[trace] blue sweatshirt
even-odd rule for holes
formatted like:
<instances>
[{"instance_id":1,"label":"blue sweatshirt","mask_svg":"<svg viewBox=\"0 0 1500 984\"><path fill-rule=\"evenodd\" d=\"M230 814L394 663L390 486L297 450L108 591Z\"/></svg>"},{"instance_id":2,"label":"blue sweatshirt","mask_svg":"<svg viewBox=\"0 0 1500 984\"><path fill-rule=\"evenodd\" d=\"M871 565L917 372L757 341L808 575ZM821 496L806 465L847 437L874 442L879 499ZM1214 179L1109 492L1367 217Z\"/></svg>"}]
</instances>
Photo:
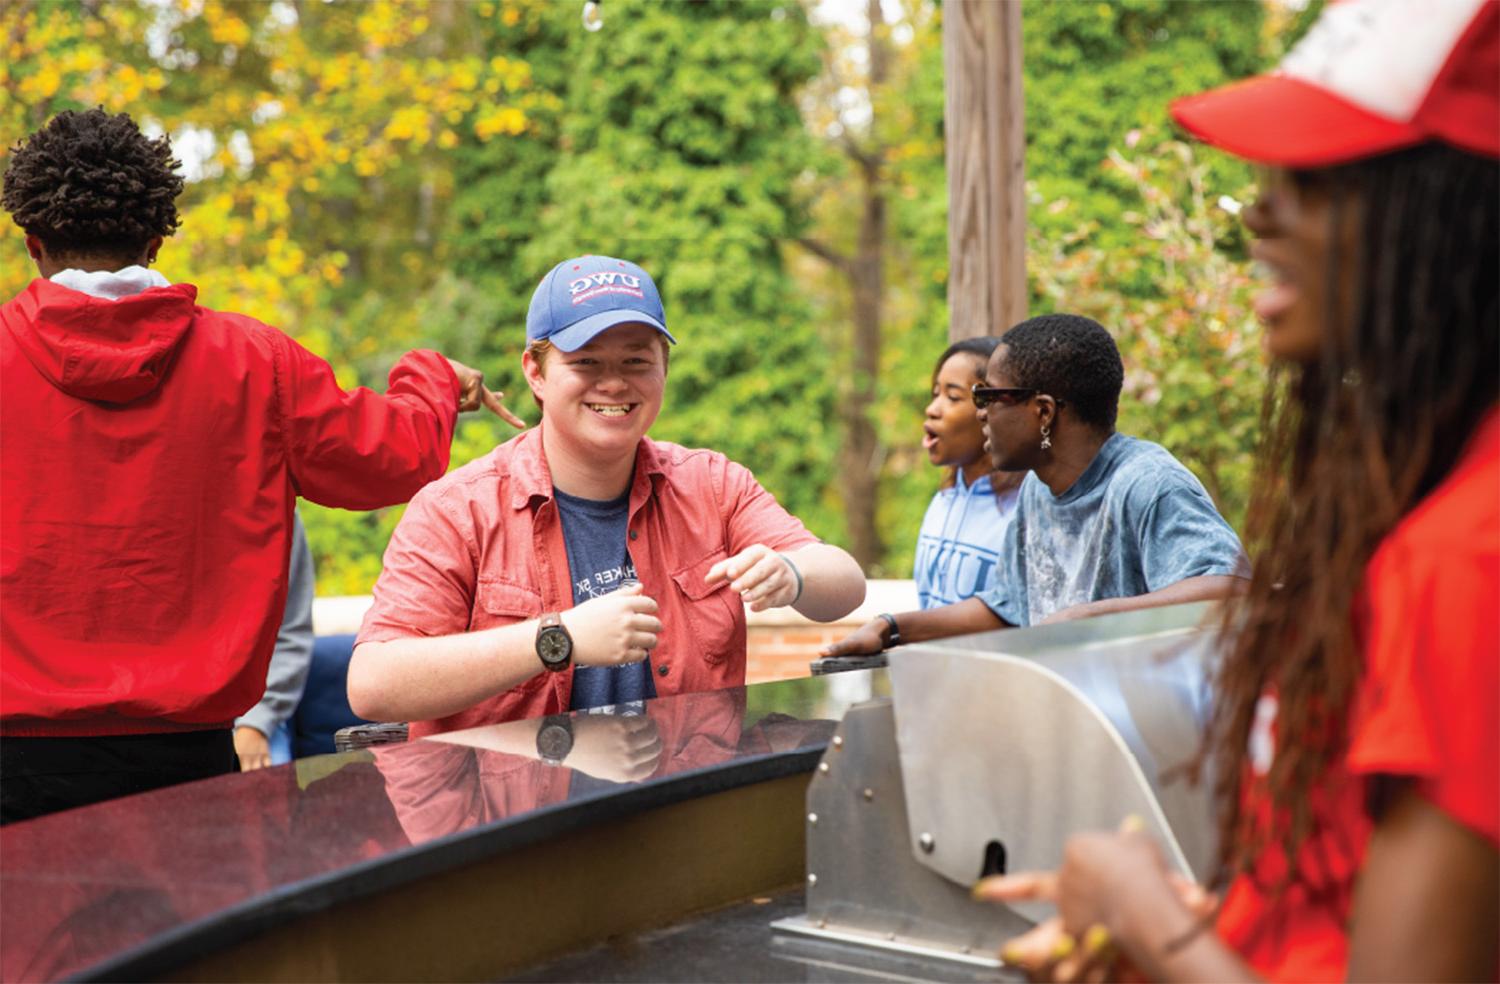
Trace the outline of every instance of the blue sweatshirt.
<instances>
[{"instance_id":1,"label":"blue sweatshirt","mask_svg":"<svg viewBox=\"0 0 1500 984\"><path fill-rule=\"evenodd\" d=\"M989 476L985 474L968 486L960 470L954 486L937 492L929 505L920 530L915 559L914 572L920 607L926 609L956 602L983 592L992 585L998 564L1002 541L1016 509L1017 489L1008 490L997 499L992 490Z\"/></svg>"}]
</instances>

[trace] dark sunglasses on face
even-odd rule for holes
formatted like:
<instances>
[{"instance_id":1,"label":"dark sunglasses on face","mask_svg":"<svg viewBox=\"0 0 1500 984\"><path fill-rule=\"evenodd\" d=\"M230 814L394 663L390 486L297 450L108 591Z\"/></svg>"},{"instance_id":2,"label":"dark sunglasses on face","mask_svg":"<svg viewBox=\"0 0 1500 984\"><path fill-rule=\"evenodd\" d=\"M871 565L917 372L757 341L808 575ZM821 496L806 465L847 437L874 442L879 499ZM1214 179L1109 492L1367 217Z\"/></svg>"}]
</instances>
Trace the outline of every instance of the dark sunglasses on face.
<instances>
[{"instance_id":1,"label":"dark sunglasses on face","mask_svg":"<svg viewBox=\"0 0 1500 984\"><path fill-rule=\"evenodd\" d=\"M1012 388L990 387L975 383L971 390L972 398L976 408L983 409L995 404L1002 406L1015 406L1027 401L1037 394L1039 390L1032 388Z\"/></svg>"}]
</instances>

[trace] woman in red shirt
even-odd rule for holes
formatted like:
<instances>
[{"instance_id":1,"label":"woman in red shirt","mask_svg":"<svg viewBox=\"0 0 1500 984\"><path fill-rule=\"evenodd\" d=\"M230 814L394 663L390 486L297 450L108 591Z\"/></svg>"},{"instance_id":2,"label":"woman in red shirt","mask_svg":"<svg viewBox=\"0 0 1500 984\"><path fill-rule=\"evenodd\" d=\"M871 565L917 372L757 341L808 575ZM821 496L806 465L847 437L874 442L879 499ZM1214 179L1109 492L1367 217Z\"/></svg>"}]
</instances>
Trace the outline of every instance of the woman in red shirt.
<instances>
[{"instance_id":1,"label":"woman in red shirt","mask_svg":"<svg viewBox=\"0 0 1500 984\"><path fill-rule=\"evenodd\" d=\"M1252 589L1234 614L1210 740L1222 809L1223 902L1173 879L1153 841L1137 832L1079 835L1069 843L1061 870L987 880L975 893L994 900L1053 898L1059 915L1007 947L1005 957L1040 978L1101 980L1139 973L1156 980L1492 979L1496 973L1500 896L1500 711L1500 372L1500 10L1492 0L1429 5L1351 1L1331 5L1277 73L1178 102L1173 115L1195 136L1270 167L1245 220L1273 283L1254 303L1274 362L1260 472L1246 539L1255 563Z\"/></svg>"}]
</instances>

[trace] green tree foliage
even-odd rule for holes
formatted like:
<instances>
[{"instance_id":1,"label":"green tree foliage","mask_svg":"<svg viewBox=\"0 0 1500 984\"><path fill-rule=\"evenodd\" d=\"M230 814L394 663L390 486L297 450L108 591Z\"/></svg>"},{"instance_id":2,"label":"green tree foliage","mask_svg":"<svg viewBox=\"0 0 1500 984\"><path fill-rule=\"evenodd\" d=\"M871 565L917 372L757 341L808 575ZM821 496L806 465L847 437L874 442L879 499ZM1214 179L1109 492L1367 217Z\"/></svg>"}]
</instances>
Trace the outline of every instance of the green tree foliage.
<instances>
[{"instance_id":1,"label":"green tree foliage","mask_svg":"<svg viewBox=\"0 0 1500 984\"><path fill-rule=\"evenodd\" d=\"M793 183L813 162L814 149L797 110L797 92L818 69L819 36L796 3L609 1L599 33L582 32L574 4L540 4L529 9L508 37L557 100L526 138L457 153L463 188L455 205L454 239L465 247L454 270L470 287L457 290L479 317L450 322L447 349L474 353L489 376L524 393L519 373L525 311L535 284L556 261L586 252L625 256L645 266L658 282L678 348L673 351L665 409L653 433L662 439L715 448L749 465L778 499L824 537L840 539L842 528L829 494L838 435L830 426L833 387L829 356L782 260L781 245L806 225Z\"/></svg>"},{"instance_id":2,"label":"green tree foliage","mask_svg":"<svg viewBox=\"0 0 1500 984\"><path fill-rule=\"evenodd\" d=\"M1133 189L1106 165L1109 151L1142 141L1151 146L1173 134L1167 107L1173 99L1257 72L1265 64L1264 5L1254 0L1223 0L1198 3L1173 0L1130 0L1126 2L1076 2L1027 4L1022 18L1026 101L1027 175L1034 188L1029 223L1051 234L1070 233L1079 222L1095 222L1107 248L1134 236L1129 224L1119 220ZM1224 156L1211 161L1211 184L1239 187L1249 176L1243 165ZM1127 286L1149 290L1149 283Z\"/></svg>"},{"instance_id":3,"label":"green tree foliage","mask_svg":"<svg viewBox=\"0 0 1500 984\"><path fill-rule=\"evenodd\" d=\"M930 0L887 1L879 35L890 56L880 83L860 78L856 26L811 23L800 0L607 0L603 31L584 32L575 1L487 0L468 2L14 0L0 6L0 135L7 146L60 109L102 104L175 137L194 163L182 230L163 252L164 273L199 284L204 303L247 311L284 328L333 361L343 383L382 386L386 369L405 348L429 345L482 369L519 413L537 416L518 370L525 310L535 283L556 260L585 251L631 256L657 275L678 338L659 437L719 448L745 463L821 536L844 543L838 401L852 393L848 286L796 241L813 239L850 256L863 195L851 139L872 159L886 219L878 386L865 411L879 437L877 522L888 549L870 574L906 575L920 517L939 478L918 447L932 361L947 342L947 223L940 5ZM1032 309L1090 313L1116 331L1131 372L1121 426L1164 443L1198 471L1232 517L1240 512L1253 421L1254 333L1246 315L1242 233L1216 200L1240 195L1250 175L1223 154L1190 155L1170 141L1169 99L1265 67L1311 17L1251 0L1027 3L1024 25ZM368 591L399 510L354 514L303 505L324 594ZM512 432L496 421L467 417L453 446L455 466L486 452ZM0 289L10 295L31 275L23 263L0 264ZM7 255L22 256L19 234L0 232Z\"/></svg>"}]
</instances>

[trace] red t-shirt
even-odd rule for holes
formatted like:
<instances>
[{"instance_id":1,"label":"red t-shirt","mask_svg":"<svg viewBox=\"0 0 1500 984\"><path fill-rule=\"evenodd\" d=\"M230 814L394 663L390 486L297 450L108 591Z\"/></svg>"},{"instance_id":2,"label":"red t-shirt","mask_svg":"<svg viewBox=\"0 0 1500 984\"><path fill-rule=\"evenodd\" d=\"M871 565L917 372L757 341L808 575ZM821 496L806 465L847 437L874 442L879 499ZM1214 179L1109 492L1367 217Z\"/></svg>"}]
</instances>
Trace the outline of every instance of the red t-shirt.
<instances>
[{"instance_id":1,"label":"red t-shirt","mask_svg":"<svg viewBox=\"0 0 1500 984\"><path fill-rule=\"evenodd\" d=\"M1312 794L1314 829L1297 857L1302 879L1273 902L1269 895L1287 869L1283 852L1265 851L1252 872L1231 883L1218 921L1219 933L1261 973L1274 980L1344 980L1348 950L1347 924L1354 886L1372 827L1364 808L1367 779L1380 774L1412 778L1420 795L1490 841L1500 845L1500 413L1491 412L1452 474L1390 533L1370 561L1357 617L1367 668L1352 711L1349 751ZM1263 696L1251 736L1250 773L1244 793L1249 815L1262 821L1271 814L1262 781L1274 749L1275 696Z\"/></svg>"}]
</instances>

